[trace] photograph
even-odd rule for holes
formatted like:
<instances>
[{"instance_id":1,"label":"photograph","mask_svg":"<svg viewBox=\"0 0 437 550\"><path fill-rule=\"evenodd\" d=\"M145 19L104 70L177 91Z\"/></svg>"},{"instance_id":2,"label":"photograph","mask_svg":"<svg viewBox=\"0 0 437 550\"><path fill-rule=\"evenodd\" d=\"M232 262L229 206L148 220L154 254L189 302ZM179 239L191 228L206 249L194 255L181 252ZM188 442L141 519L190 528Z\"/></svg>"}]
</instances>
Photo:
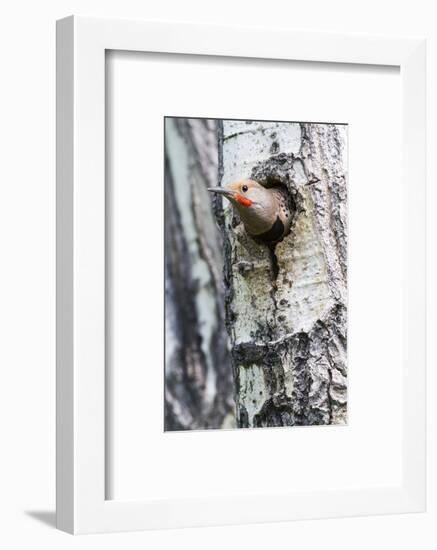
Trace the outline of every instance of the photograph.
<instances>
[{"instance_id":1,"label":"photograph","mask_svg":"<svg viewBox=\"0 0 437 550\"><path fill-rule=\"evenodd\" d=\"M165 299L164 431L328 425L347 425L348 400L347 383L348 214L347 197L348 125L343 123L221 119L168 116L164 118L164 233Z\"/></svg>"}]
</instances>

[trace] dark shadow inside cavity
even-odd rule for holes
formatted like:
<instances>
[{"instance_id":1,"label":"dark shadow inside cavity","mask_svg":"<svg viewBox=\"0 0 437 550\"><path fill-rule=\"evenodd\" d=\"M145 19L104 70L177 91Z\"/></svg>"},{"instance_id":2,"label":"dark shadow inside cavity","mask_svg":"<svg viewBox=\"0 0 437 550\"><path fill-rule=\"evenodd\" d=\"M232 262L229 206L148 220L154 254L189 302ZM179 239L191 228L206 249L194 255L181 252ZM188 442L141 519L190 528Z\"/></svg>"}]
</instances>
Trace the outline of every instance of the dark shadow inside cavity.
<instances>
[{"instance_id":1,"label":"dark shadow inside cavity","mask_svg":"<svg viewBox=\"0 0 437 550\"><path fill-rule=\"evenodd\" d=\"M268 245L270 256L270 260L272 276L273 281L276 282L279 272L279 266L278 259L275 252L276 244L270 244L272 245Z\"/></svg>"}]
</instances>

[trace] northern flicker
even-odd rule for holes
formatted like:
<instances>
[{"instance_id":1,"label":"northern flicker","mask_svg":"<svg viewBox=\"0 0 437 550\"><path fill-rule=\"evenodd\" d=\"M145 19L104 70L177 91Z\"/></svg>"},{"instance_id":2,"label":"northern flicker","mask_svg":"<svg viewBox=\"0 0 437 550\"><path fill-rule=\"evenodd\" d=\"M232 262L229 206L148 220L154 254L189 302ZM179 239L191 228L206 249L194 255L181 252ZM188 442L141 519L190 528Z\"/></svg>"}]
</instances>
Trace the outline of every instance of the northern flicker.
<instances>
[{"instance_id":1,"label":"northern flicker","mask_svg":"<svg viewBox=\"0 0 437 550\"><path fill-rule=\"evenodd\" d=\"M253 180L242 180L223 187L208 188L208 191L224 195L238 212L248 234L258 240L267 243L275 243L282 239L289 231L292 219L287 197L286 191L278 187L267 188Z\"/></svg>"}]
</instances>

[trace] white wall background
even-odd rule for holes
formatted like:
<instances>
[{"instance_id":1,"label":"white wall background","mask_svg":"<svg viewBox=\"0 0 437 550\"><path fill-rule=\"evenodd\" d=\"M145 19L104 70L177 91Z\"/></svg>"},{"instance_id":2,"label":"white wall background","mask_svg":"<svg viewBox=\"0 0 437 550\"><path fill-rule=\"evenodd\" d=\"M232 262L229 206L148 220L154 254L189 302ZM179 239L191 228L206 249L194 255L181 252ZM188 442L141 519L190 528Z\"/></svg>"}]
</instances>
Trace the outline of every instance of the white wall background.
<instances>
[{"instance_id":1,"label":"white wall background","mask_svg":"<svg viewBox=\"0 0 437 550\"><path fill-rule=\"evenodd\" d=\"M55 457L54 453L55 411L54 405L55 277L55 20L71 13L112 17L197 21L318 30L420 35L428 38L428 81L429 283L437 277L437 222L432 208L436 206L436 190L432 183L436 180L437 107L432 98L437 97L437 21L432 1L363 0L354 2L343 0L314 0L305 2L293 0L222 0L212 3L199 0L163 0L153 3L142 0L107 1L87 0L41 0L37 2L18 0L3 5L0 22L0 152L0 369L0 526L0 545L5 548L43 547L47 550L62 548L164 548L176 545L180 549L249 547L256 549L282 544L286 547L356 549L376 547L432 549L437 545L436 415L437 382L433 369L436 356L436 294L432 283L429 290L429 510L427 514L205 529L75 537L54 530Z\"/></svg>"}]
</instances>

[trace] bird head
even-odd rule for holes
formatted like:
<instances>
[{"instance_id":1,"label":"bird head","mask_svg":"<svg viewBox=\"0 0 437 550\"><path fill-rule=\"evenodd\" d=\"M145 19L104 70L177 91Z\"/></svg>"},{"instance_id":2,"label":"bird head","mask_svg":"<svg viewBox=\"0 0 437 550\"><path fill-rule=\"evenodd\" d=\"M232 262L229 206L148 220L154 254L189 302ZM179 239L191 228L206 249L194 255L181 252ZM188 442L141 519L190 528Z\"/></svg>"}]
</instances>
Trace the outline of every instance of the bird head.
<instances>
[{"instance_id":1,"label":"bird head","mask_svg":"<svg viewBox=\"0 0 437 550\"><path fill-rule=\"evenodd\" d=\"M267 189L254 180L243 180L228 184L224 187L219 187L209 188L208 191L219 194L221 194L227 198L240 212L250 208L255 209L271 200L270 194Z\"/></svg>"},{"instance_id":2,"label":"bird head","mask_svg":"<svg viewBox=\"0 0 437 550\"><path fill-rule=\"evenodd\" d=\"M276 218L276 214L277 206L271 190L266 188L257 182L249 179L234 182L222 187L209 188L208 191L222 195L227 198L238 211L244 224L251 234L255 234L260 233L270 228Z\"/></svg>"}]
</instances>

